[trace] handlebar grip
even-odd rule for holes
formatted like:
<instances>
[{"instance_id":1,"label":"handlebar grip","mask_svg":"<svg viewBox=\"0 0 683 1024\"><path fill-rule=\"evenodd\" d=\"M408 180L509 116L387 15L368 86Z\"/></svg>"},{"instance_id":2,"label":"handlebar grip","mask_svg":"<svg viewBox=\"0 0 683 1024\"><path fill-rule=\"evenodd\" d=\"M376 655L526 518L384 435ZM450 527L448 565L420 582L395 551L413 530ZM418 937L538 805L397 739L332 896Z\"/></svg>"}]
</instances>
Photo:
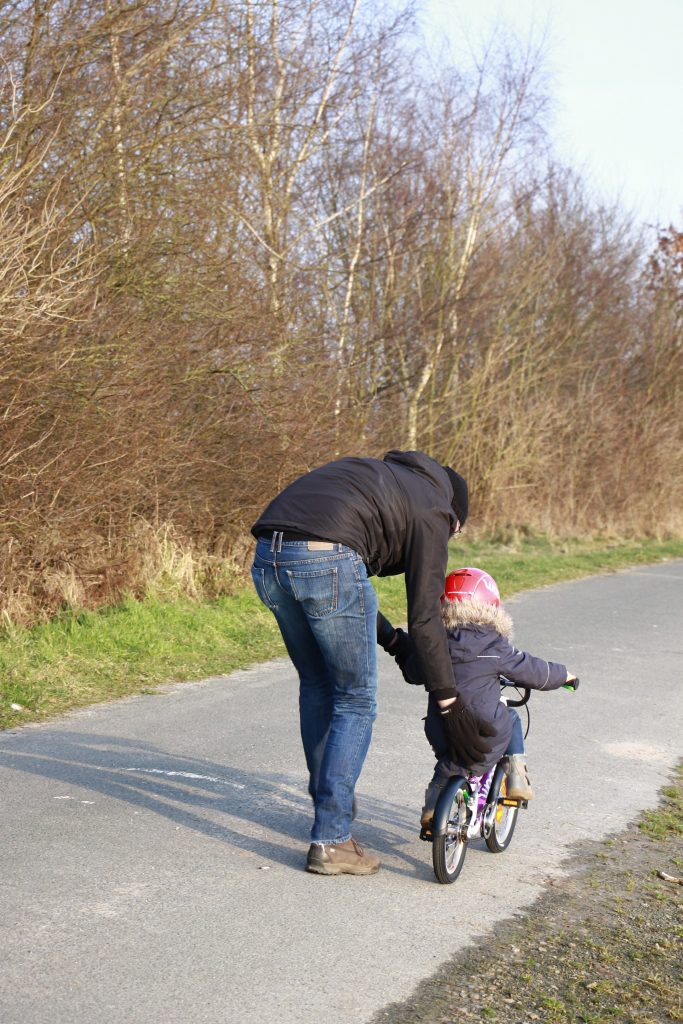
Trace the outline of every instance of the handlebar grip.
<instances>
[{"instance_id":1,"label":"handlebar grip","mask_svg":"<svg viewBox=\"0 0 683 1024\"><path fill-rule=\"evenodd\" d=\"M580 679L578 677L564 684L562 688L563 688L571 692L575 692L578 688L580 683Z\"/></svg>"}]
</instances>

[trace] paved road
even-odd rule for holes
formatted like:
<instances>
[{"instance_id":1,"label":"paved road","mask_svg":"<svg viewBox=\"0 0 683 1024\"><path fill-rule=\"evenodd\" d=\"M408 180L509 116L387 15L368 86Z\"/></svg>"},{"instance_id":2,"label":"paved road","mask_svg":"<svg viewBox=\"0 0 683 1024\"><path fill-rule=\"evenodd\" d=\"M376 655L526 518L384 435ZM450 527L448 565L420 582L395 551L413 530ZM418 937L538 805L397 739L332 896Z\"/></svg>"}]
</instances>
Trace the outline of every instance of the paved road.
<instances>
[{"instance_id":1,"label":"paved road","mask_svg":"<svg viewBox=\"0 0 683 1024\"><path fill-rule=\"evenodd\" d=\"M362 1024L389 1003L406 997L447 958L532 902L549 879L567 868L575 843L616 832L652 801L682 752L683 561L534 591L509 601L519 645L566 662L583 677L580 692L539 695L533 700L529 761L538 796L521 819L511 849L498 858L472 843L460 881L444 887L433 881L429 847L418 840L416 822L433 761L421 732L424 693L402 683L390 659L382 657L380 718L359 787L358 836L383 855L383 870L372 878L323 878L303 872L310 813L297 734L295 676L286 660L70 715L53 723L0 734L1 849L0 854L0 1020L5 1024L263 1024L306 1024L329 1019Z\"/></svg>"}]
</instances>

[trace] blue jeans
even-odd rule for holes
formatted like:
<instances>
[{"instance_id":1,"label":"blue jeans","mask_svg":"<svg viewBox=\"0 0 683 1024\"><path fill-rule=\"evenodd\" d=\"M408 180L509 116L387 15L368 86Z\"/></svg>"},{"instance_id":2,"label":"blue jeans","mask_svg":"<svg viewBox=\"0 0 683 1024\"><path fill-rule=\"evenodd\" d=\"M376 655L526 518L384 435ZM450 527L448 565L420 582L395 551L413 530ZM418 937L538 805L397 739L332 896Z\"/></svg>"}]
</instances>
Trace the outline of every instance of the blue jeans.
<instances>
[{"instance_id":1,"label":"blue jeans","mask_svg":"<svg viewBox=\"0 0 683 1024\"><path fill-rule=\"evenodd\" d=\"M376 622L378 602L360 555L342 544L331 544L325 548L307 541L258 540L251 574L260 599L273 612L300 681L299 702L301 735L309 774L309 791L316 807L311 837L312 842L333 845L350 839L354 790L368 750L377 709Z\"/></svg>"},{"instance_id":2,"label":"blue jeans","mask_svg":"<svg viewBox=\"0 0 683 1024\"><path fill-rule=\"evenodd\" d=\"M523 754L525 751L523 729L521 720L519 715L514 708L508 708L510 714L513 720L513 729L510 741L506 750L506 755L510 755Z\"/></svg>"}]
</instances>

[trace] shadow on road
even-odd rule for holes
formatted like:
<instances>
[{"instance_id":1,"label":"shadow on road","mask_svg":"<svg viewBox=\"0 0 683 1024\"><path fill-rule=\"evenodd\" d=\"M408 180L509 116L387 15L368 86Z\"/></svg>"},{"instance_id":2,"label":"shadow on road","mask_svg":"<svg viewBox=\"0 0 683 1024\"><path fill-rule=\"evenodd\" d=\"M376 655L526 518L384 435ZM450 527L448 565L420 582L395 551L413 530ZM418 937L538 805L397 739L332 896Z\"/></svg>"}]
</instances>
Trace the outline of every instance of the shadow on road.
<instances>
[{"instance_id":1,"label":"shadow on road","mask_svg":"<svg viewBox=\"0 0 683 1024\"><path fill-rule=\"evenodd\" d=\"M62 790L50 794L51 799L83 799L84 791L126 802L136 809L160 815L183 827L300 871L311 825L312 807L303 774L246 771L229 765L170 752L151 744L114 736L54 730L42 737L34 733L14 734L0 748L0 766L41 777L82 791L76 795ZM392 862L382 866L387 870L413 877L430 875L426 862L401 849L416 835L415 811L377 798L364 797L360 788L358 832L364 842Z\"/></svg>"}]
</instances>

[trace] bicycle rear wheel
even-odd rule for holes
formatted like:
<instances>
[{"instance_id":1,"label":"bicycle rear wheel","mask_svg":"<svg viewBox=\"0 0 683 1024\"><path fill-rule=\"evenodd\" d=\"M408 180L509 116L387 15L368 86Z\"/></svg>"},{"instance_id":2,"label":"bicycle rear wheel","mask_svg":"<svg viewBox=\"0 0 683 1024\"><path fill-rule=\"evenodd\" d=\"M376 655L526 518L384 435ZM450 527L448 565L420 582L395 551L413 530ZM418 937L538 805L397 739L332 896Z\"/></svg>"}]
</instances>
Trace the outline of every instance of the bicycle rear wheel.
<instances>
[{"instance_id":1,"label":"bicycle rear wheel","mask_svg":"<svg viewBox=\"0 0 683 1024\"><path fill-rule=\"evenodd\" d=\"M505 800L507 789L507 774L502 774L498 783L493 786L489 799L491 803L495 802L495 807L490 825L484 832L484 839L489 850L494 853L503 852L510 844L515 828L519 812L519 805L507 806L500 801Z\"/></svg>"},{"instance_id":2,"label":"bicycle rear wheel","mask_svg":"<svg viewBox=\"0 0 683 1024\"><path fill-rule=\"evenodd\" d=\"M437 803L434 820L441 819L440 811L444 810L442 801L449 803L446 811L447 821L445 833L434 835L432 842L432 855L434 872L438 881L443 884L449 884L455 881L461 872L467 848L466 826L467 822L467 797L469 797L469 788L463 778L454 789L447 787Z\"/></svg>"}]
</instances>

